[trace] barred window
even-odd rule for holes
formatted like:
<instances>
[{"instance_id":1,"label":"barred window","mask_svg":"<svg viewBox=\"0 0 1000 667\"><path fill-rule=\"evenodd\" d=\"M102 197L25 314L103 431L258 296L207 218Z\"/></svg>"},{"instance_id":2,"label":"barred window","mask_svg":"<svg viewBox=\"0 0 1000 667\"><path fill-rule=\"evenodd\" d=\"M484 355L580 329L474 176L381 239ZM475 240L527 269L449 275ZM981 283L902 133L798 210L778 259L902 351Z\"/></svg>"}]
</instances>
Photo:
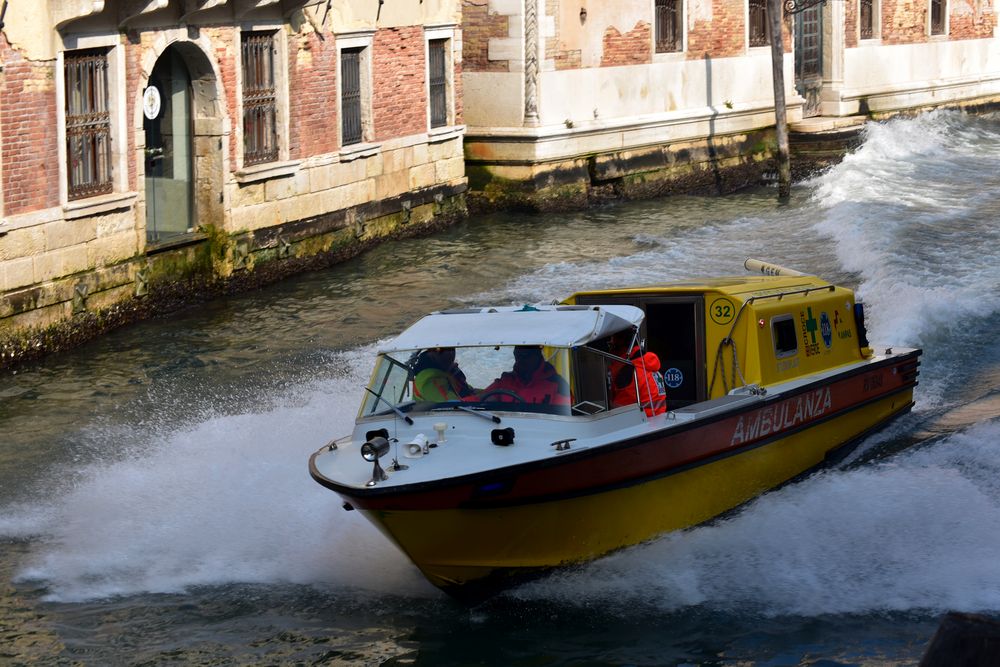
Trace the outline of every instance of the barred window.
<instances>
[{"instance_id":1,"label":"barred window","mask_svg":"<svg viewBox=\"0 0 1000 667\"><path fill-rule=\"evenodd\" d=\"M251 165L275 161L278 157L276 91L274 65L274 32L248 32L242 36L243 115L244 165Z\"/></svg>"},{"instance_id":2,"label":"barred window","mask_svg":"<svg viewBox=\"0 0 1000 667\"><path fill-rule=\"evenodd\" d=\"M860 13L860 39L870 39L874 37L875 30L874 25L874 7L873 9L874 0L860 0L859 15Z\"/></svg>"},{"instance_id":3,"label":"barred window","mask_svg":"<svg viewBox=\"0 0 1000 667\"><path fill-rule=\"evenodd\" d=\"M362 48L344 49L341 53L341 103L342 125L342 146L361 142L363 138L362 111L361 67Z\"/></svg>"},{"instance_id":4,"label":"barred window","mask_svg":"<svg viewBox=\"0 0 1000 667\"><path fill-rule=\"evenodd\" d=\"M682 35L683 18L682 13L682 0L655 0L655 53L679 52L683 50Z\"/></svg>"},{"instance_id":5,"label":"barred window","mask_svg":"<svg viewBox=\"0 0 1000 667\"><path fill-rule=\"evenodd\" d=\"M446 52L447 40L430 40L429 45L429 76L430 98L430 124L432 128L439 127L447 125L447 64Z\"/></svg>"},{"instance_id":6,"label":"barred window","mask_svg":"<svg viewBox=\"0 0 1000 667\"><path fill-rule=\"evenodd\" d=\"M931 35L941 35L945 33L945 0L931 0Z\"/></svg>"},{"instance_id":7,"label":"barred window","mask_svg":"<svg viewBox=\"0 0 1000 667\"><path fill-rule=\"evenodd\" d=\"M749 45L752 47L767 46L770 42L768 37L766 0L749 0Z\"/></svg>"},{"instance_id":8,"label":"barred window","mask_svg":"<svg viewBox=\"0 0 1000 667\"><path fill-rule=\"evenodd\" d=\"M68 182L68 199L72 200L113 192L111 145L111 118L108 85L108 55L106 50L82 50L66 53L64 57L66 136L66 151Z\"/></svg>"}]
</instances>

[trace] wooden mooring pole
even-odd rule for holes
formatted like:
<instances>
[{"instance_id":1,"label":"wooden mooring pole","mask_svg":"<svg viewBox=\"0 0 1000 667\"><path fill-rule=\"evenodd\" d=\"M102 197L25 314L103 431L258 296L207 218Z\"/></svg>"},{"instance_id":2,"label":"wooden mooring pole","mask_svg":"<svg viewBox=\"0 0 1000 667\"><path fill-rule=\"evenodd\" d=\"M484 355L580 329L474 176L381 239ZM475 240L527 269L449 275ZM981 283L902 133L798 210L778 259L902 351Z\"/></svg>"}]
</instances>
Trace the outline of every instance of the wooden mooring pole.
<instances>
[{"instance_id":1,"label":"wooden mooring pole","mask_svg":"<svg viewBox=\"0 0 1000 667\"><path fill-rule=\"evenodd\" d=\"M791 171L783 69L783 37L782 28L783 0L768 0L767 8L770 36L772 60L772 77L774 93L777 152L778 194L779 201L786 201L790 196Z\"/></svg>"}]
</instances>

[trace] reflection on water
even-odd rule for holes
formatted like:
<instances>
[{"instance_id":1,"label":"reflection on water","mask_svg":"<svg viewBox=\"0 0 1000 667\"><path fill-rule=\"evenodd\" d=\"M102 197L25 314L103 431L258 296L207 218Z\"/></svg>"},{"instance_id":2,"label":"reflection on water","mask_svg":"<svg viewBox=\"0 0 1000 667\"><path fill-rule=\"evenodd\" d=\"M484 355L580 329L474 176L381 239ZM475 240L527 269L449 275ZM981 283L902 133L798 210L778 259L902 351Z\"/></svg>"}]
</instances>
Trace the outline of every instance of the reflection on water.
<instances>
[{"instance_id":1,"label":"reflection on water","mask_svg":"<svg viewBox=\"0 0 1000 667\"><path fill-rule=\"evenodd\" d=\"M169 661L206 664L321 662L373 664L673 664L915 662L945 608L1000 614L999 532L1000 348L991 342L1000 325L1000 263L997 259L1000 179L1000 128L994 119L939 113L873 127L861 149L827 174L795 188L790 204L778 205L771 190L714 198L679 197L558 216L498 215L474 219L430 238L391 242L345 264L122 330L0 381L0 573L13 584L0 593L0 612L19 610L0 638L25 656L29 640L38 650L89 664ZM547 302L580 289L739 273L745 256L761 257L855 287L866 302L874 345L919 345L925 349L915 412L863 446L845 465L764 496L733 516L534 582L469 611L440 596L380 534L307 476L308 454L352 426L377 343L428 311L457 305Z\"/></svg>"}]
</instances>

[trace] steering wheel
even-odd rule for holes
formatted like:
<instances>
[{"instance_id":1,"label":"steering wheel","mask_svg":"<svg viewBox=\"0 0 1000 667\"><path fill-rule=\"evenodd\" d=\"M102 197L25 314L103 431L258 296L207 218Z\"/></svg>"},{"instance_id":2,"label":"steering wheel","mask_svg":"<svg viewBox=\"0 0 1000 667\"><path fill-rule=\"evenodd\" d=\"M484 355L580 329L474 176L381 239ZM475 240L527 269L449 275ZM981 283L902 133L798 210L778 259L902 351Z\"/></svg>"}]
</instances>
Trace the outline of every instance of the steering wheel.
<instances>
[{"instance_id":1,"label":"steering wheel","mask_svg":"<svg viewBox=\"0 0 1000 667\"><path fill-rule=\"evenodd\" d=\"M497 395L502 395L510 397L521 403L527 403L527 401L515 392L510 390L498 388L483 393L480 397L480 401L485 401L490 397Z\"/></svg>"}]
</instances>

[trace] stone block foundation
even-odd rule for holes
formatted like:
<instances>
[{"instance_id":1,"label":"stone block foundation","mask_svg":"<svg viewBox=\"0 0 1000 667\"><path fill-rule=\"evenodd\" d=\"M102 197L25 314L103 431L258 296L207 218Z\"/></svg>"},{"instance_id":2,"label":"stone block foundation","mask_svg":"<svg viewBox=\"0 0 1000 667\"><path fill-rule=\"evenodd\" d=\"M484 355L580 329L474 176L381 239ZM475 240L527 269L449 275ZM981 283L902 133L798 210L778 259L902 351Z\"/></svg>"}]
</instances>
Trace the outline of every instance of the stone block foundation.
<instances>
[{"instance_id":1,"label":"stone block foundation","mask_svg":"<svg viewBox=\"0 0 1000 667\"><path fill-rule=\"evenodd\" d=\"M760 183L767 171L771 170L776 143L773 127L736 134L536 162L512 160L478 160L466 155L466 166L469 183L468 203L472 211L483 211L501 208L542 212L574 210L607 200L642 199L681 193L724 193Z\"/></svg>"},{"instance_id":2,"label":"stone block foundation","mask_svg":"<svg viewBox=\"0 0 1000 667\"><path fill-rule=\"evenodd\" d=\"M450 184L441 184L400 195L262 229L228 234L213 226L177 242L99 269L87 270L0 294L0 370L73 346L125 324L169 312L183 306L224 295L256 288L302 271L323 268L344 261L388 239L425 235L467 217L464 179Z\"/></svg>"}]
</instances>

